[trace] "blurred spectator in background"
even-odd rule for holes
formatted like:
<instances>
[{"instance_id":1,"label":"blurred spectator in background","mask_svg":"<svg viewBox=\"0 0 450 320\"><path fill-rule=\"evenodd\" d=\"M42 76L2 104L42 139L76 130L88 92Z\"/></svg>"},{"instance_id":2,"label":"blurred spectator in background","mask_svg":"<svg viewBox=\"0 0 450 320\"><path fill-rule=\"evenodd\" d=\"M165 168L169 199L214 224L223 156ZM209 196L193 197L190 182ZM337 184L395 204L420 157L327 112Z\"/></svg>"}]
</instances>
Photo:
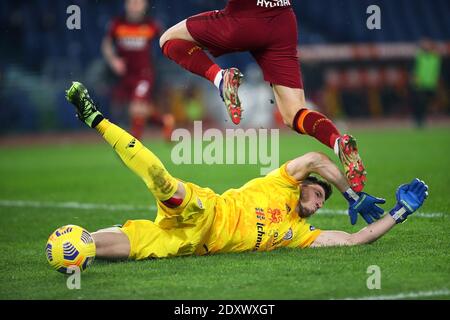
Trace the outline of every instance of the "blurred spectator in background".
<instances>
[{"instance_id":1,"label":"blurred spectator in background","mask_svg":"<svg viewBox=\"0 0 450 320\"><path fill-rule=\"evenodd\" d=\"M102 42L102 52L107 62L113 71L120 79L113 92L112 115L117 121L126 117L131 124L131 132L137 139L141 138L147 122L149 121L163 126L164 137L169 140L174 123L173 115L167 114L161 115L156 109L151 100L154 77L154 69L151 54L151 44L153 40L158 39L161 30L157 22L147 16L148 0L125 0L125 16L114 18L111 22L109 30Z\"/></svg>"},{"instance_id":2,"label":"blurred spectator in background","mask_svg":"<svg viewBox=\"0 0 450 320\"><path fill-rule=\"evenodd\" d=\"M438 88L441 70L441 57L435 49L434 43L429 39L426 38L420 41L420 46L417 54L415 58L415 62L413 74L413 87L415 94L415 98L413 104L413 108L414 118L418 127L422 127L424 123L428 108L433 99L434 98Z\"/></svg>"}]
</instances>

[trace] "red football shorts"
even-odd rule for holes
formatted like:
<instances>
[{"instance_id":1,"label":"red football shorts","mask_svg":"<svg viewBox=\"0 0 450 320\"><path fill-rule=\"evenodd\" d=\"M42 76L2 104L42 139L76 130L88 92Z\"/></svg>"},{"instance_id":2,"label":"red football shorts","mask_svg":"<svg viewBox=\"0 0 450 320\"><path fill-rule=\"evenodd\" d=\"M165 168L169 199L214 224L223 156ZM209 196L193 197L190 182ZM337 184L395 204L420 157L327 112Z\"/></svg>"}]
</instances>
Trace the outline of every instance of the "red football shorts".
<instances>
[{"instance_id":1,"label":"red football shorts","mask_svg":"<svg viewBox=\"0 0 450 320\"><path fill-rule=\"evenodd\" d=\"M275 84L295 88L303 88L300 66L297 54L297 42L298 34L296 17L293 10L286 10L282 13L271 17L238 17L230 15L222 10L216 10L199 14L188 18L186 23L188 31L195 40L215 57L232 52L249 51L262 69L265 81Z\"/></svg>"},{"instance_id":2,"label":"red football shorts","mask_svg":"<svg viewBox=\"0 0 450 320\"><path fill-rule=\"evenodd\" d=\"M145 101L150 101L151 99L153 80L151 77L139 77L132 75L126 75L121 78L119 82L115 87L113 93L113 99L118 102L124 103L128 103L132 101L138 100Z\"/></svg>"}]
</instances>

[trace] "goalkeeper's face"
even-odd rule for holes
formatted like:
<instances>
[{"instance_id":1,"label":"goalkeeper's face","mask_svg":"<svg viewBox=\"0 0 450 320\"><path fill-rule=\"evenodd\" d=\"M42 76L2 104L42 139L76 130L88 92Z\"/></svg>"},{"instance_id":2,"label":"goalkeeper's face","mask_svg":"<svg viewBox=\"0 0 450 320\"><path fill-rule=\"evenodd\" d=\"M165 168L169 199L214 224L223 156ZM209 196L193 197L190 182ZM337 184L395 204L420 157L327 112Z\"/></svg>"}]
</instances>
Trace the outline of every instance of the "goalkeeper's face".
<instances>
[{"instance_id":1,"label":"goalkeeper's face","mask_svg":"<svg viewBox=\"0 0 450 320\"><path fill-rule=\"evenodd\" d=\"M309 217L315 213L319 209L322 207L325 201L325 191L320 185L316 184L310 184L306 185L302 185L302 188L300 196L299 207L299 213L300 217L305 218Z\"/></svg>"}]
</instances>

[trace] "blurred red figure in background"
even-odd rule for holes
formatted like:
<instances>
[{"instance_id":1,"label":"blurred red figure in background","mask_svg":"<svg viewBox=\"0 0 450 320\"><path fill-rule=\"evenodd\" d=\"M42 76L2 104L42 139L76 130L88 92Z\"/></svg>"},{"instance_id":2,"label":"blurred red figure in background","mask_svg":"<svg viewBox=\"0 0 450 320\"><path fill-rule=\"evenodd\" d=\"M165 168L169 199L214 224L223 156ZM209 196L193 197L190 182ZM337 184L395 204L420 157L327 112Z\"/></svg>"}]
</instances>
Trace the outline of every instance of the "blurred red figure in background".
<instances>
[{"instance_id":1,"label":"blurred red figure in background","mask_svg":"<svg viewBox=\"0 0 450 320\"><path fill-rule=\"evenodd\" d=\"M154 82L154 69L151 54L151 47L152 41L158 39L161 30L157 22L146 16L148 4L147 0L125 0L125 16L114 18L111 22L109 30L102 41L102 52L107 62L115 74L121 78L113 91L113 113L117 116L123 113L124 105L128 105L128 116L131 126L131 133L139 139L142 135L146 124L149 120L164 127L163 131L166 138L170 137L174 122L172 114L160 115L151 102L152 90Z\"/></svg>"}]
</instances>

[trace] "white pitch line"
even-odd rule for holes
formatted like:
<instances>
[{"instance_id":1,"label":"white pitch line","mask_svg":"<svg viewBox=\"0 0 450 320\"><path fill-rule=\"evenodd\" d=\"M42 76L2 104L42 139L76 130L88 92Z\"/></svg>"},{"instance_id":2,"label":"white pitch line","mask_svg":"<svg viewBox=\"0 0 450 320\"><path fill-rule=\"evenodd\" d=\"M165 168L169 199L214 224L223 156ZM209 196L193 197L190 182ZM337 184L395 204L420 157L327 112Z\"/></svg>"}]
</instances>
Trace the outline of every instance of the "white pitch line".
<instances>
[{"instance_id":1,"label":"white pitch line","mask_svg":"<svg viewBox=\"0 0 450 320\"><path fill-rule=\"evenodd\" d=\"M335 300L390 300L413 299L430 297L441 296L450 296L450 290L446 289L441 289L439 290L427 291L411 292L407 292L390 295L386 295L359 297L349 297L341 299L332 299Z\"/></svg>"},{"instance_id":2,"label":"white pitch line","mask_svg":"<svg viewBox=\"0 0 450 320\"><path fill-rule=\"evenodd\" d=\"M154 205L146 206L140 206L121 204L112 205L106 204L82 203L73 201L69 202L48 202L20 200L0 200L0 207L16 207L39 208L59 208L68 209L89 210L98 209L96 210L119 211L129 211L154 210L158 207ZM410 299L440 296L450 296L450 290L446 289L440 289L442 290L400 293L392 295L387 295L359 297L352 297L333 299L331 300L397 300L410 298ZM347 215L347 211L343 210L321 209L319 213L329 215ZM426 213L422 213L420 212L415 214L415 216L429 218L443 217L446 214L442 212Z\"/></svg>"},{"instance_id":3,"label":"white pitch line","mask_svg":"<svg viewBox=\"0 0 450 320\"><path fill-rule=\"evenodd\" d=\"M73 201L69 202L48 202L20 200L0 200L0 207L16 207L39 208L49 208L56 209L60 208L65 209L90 210L96 210L119 211L134 211L151 210L156 209L156 205L148 206L140 206L121 204L82 203Z\"/></svg>"},{"instance_id":4,"label":"white pitch line","mask_svg":"<svg viewBox=\"0 0 450 320\"><path fill-rule=\"evenodd\" d=\"M66 202L60 202L38 201L0 199L0 207L15 207L38 208L65 209L88 210L126 211L140 211L155 210L158 208L154 205L145 206L141 205L113 204L89 203L83 203L74 201ZM441 218L447 214L443 212L416 212L413 217L430 218ZM346 210L320 209L317 214L324 215L346 215L348 214Z\"/></svg>"}]
</instances>

